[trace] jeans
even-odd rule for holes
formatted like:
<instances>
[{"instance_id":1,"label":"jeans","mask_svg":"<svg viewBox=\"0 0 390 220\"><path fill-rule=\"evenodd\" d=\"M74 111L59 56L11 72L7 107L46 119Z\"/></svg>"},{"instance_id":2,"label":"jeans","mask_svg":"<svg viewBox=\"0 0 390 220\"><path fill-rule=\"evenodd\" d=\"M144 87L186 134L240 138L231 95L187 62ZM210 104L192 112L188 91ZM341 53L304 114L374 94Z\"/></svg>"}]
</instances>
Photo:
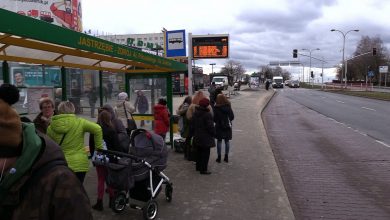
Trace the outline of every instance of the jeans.
<instances>
[{"instance_id":1,"label":"jeans","mask_svg":"<svg viewBox=\"0 0 390 220\"><path fill-rule=\"evenodd\" d=\"M228 139L224 139L225 145L225 155L228 155L229 154L230 144ZM217 140L217 152L218 156L221 156L221 152L222 138L221 140Z\"/></svg>"}]
</instances>

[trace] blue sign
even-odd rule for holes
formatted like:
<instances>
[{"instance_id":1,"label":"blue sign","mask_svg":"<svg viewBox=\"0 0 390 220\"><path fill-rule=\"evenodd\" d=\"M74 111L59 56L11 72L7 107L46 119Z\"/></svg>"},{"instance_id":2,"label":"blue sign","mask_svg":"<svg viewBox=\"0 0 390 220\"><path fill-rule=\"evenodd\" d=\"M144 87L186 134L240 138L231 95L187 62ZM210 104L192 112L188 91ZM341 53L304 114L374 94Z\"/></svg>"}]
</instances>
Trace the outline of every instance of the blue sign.
<instances>
[{"instance_id":1,"label":"blue sign","mask_svg":"<svg viewBox=\"0 0 390 220\"><path fill-rule=\"evenodd\" d=\"M185 57L186 55L186 47L185 30L176 30L174 31L166 31L165 41L166 49L166 57Z\"/></svg>"},{"instance_id":2,"label":"blue sign","mask_svg":"<svg viewBox=\"0 0 390 220\"><path fill-rule=\"evenodd\" d=\"M368 77L373 77L374 76L374 72L372 71L368 71L368 75L367 73Z\"/></svg>"}]
</instances>

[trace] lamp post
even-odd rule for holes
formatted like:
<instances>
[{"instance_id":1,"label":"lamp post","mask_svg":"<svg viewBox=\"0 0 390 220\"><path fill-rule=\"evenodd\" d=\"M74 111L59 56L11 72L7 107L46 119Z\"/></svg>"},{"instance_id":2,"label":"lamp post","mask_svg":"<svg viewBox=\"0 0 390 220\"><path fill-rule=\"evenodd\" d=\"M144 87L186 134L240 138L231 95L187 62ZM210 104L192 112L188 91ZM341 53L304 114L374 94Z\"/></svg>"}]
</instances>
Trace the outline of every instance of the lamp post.
<instances>
[{"instance_id":1,"label":"lamp post","mask_svg":"<svg viewBox=\"0 0 390 220\"><path fill-rule=\"evenodd\" d=\"M314 48L316 49L301 49L304 51L309 51L310 63L309 71L309 75L308 80L309 78L308 82L310 83L310 81L311 75L310 77L311 73L311 60L312 58L311 53L316 50L321 50L318 48Z\"/></svg>"},{"instance_id":2,"label":"lamp post","mask_svg":"<svg viewBox=\"0 0 390 220\"><path fill-rule=\"evenodd\" d=\"M216 65L216 63L209 63L211 64L208 64L212 66L212 75L214 73L213 70L213 66Z\"/></svg>"},{"instance_id":3,"label":"lamp post","mask_svg":"<svg viewBox=\"0 0 390 220\"><path fill-rule=\"evenodd\" d=\"M345 88L347 88L347 66L345 62L345 43L346 35L351 32L353 31L357 32L359 31L358 29L352 30L350 30L344 33L345 32L335 29L331 29L332 32L336 31L342 34L343 38L343 51L342 49L343 53L342 62L344 66L344 70L342 67L342 74L340 78L340 82L342 85L342 80L343 74L345 78ZM344 71L344 74L343 73Z\"/></svg>"}]
</instances>

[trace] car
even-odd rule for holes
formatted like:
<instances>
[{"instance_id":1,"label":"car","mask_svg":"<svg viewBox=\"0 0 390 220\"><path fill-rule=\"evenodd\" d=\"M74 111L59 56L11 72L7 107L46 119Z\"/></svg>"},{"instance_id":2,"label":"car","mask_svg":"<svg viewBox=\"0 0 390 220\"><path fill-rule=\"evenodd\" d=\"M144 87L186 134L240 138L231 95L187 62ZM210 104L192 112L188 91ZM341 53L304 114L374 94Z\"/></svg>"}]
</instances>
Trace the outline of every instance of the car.
<instances>
[{"instance_id":1,"label":"car","mask_svg":"<svg viewBox=\"0 0 390 220\"><path fill-rule=\"evenodd\" d=\"M299 88L300 86L299 81L298 80L294 80L290 82L289 87L292 88Z\"/></svg>"}]
</instances>

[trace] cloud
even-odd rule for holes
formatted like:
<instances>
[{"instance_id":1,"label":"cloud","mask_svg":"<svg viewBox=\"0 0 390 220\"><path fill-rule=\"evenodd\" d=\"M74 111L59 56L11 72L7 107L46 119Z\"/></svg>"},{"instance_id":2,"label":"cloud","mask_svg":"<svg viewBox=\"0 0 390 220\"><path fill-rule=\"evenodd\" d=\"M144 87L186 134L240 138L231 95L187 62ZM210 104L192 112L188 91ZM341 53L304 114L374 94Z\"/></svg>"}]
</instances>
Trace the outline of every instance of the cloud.
<instances>
[{"instance_id":1,"label":"cloud","mask_svg":"<svg viewBox=\"0 0 390 220\"><path fill-rule=\"evenodd\" d=\"M345 47L345 57L349 56L355 51L357 44L362 36L380 36L385 46L390 48L390 27L387 23L390 19L390 2L381 0L318 0L314 1L300 0L242 0L238 1L210 0L185 1L169 0L140 1L136 3L125 0L115 0L108 4L104 1L88 0L83 0L84 18L84 26L97 29L116 34L153 33L160 32L163 26L169 30L183 29L195 35L214 34L230 34L230 58L239 62L250 72L256 71L260 65L265 65L272 61L285 61L292 60L292 50L297 48L301 54L309 54L301 49L311 49L320 48L320 51L312 52L313 57L320 58L327 61L326 66L335 66L342 60L343 39L340 33L329 31L334 28L345 31L357 28L361 31L348 34ZM213 60L197 60L195 65L202 65L207 72L212 71L208 63L217 63L213 70L217 71L227 62L226 58ZM310 59L304 56L300 56L296 59L309 66ZM312 66L320 67L322 63L312 59Z\"/></svg>"}]
</instances>

